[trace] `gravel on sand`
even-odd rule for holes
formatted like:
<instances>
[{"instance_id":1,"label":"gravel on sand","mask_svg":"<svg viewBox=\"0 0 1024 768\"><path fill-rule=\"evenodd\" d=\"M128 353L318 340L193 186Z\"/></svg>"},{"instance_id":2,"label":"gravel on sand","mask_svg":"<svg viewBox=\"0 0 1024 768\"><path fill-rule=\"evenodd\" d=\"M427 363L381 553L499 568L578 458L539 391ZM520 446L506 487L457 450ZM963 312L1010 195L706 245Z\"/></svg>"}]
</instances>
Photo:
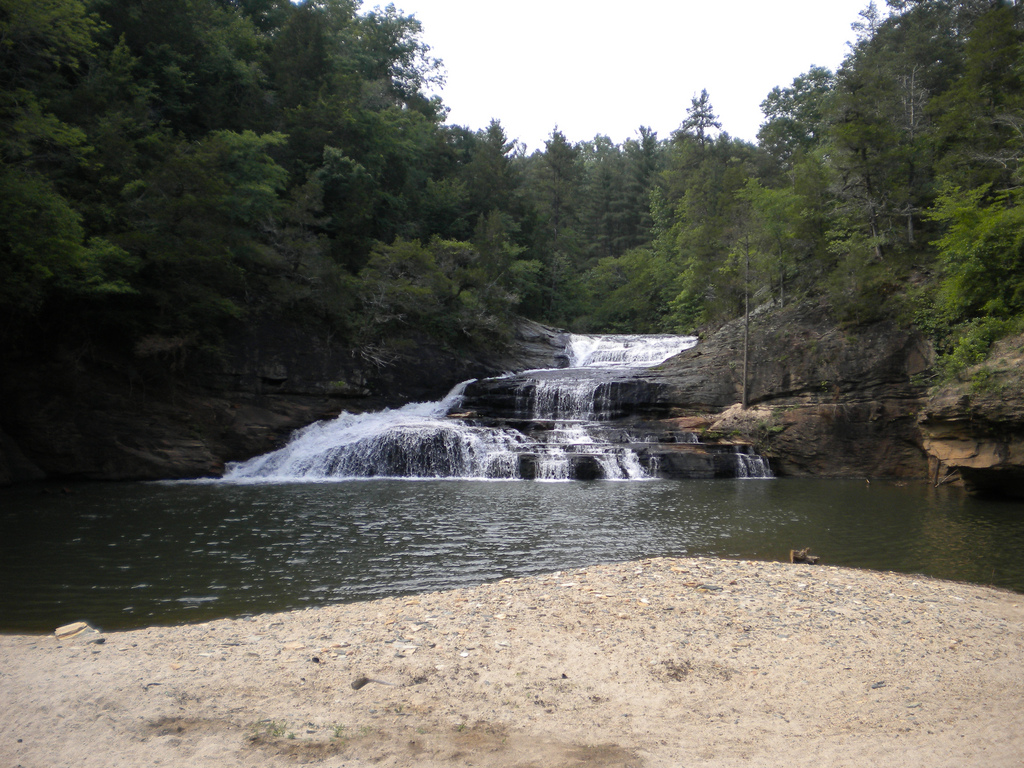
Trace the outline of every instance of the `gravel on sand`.
<instances>
[{"instance_id":1,"label":"gravel on sand","mask_svg":"<svg viewBox=\"0 0 1024 768\"><path fill-rule=\"evenodd\" d=\"M759 766L1024 766L1024 595L921 577L821 566L710 559L663 558L596 566L442 592L189 625L104 633L88 629L72 637L0 635L0 765L24 768L113 768L144 765L241 767L478 766L497 768Z\"/></svg>"}]
</instances>

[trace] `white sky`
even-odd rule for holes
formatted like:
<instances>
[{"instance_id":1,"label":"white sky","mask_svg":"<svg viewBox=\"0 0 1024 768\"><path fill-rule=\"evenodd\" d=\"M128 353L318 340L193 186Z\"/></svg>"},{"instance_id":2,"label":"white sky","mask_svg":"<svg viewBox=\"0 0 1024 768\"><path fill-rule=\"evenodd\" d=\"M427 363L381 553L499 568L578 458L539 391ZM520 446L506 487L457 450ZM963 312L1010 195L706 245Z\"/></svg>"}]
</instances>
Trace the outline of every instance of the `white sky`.
<instances>
[{"instance_id":1,"label":"white sky","mask_svg":"<svg viewBox=\"0 0 1024 768\"><path fill-rule=\"evenodd\" d=\"M588 140L601 133L618 143L636 135L637 127L647 124L664 140L680 125L693 96L706 87L724 128L731 136L753 141L763 119L759 105L774 86L789 86L794 78L816 64L835 70L848 51L847 42L856 38L851 26L869 0L640 0L599 3L587 0L392 0L398 8L423 23L423 39L444 62L448 82L440 94L449 111L448 123L477 129L486 127L492 117L500 120L509 136L527 143L528 153L541 148L556 125L571 142ZM364 11L385 1L365 0Z\"/></svg>"}]
</instances>

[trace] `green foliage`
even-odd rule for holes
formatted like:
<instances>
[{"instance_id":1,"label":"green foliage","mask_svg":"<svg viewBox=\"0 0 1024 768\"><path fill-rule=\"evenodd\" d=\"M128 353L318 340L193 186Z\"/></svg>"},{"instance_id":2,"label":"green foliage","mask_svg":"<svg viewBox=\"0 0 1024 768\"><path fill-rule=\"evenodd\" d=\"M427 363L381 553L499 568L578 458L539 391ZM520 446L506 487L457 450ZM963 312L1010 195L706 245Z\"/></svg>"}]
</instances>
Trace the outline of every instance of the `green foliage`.
<instances>
[{"instance_id":1,"label":"green foliage","mask_svg":"<svg viewBox=\"0 0 1024 768\"><path fill-rule=\"evenodd\" d=\"M981 362L992 342L1009 332L1017 331L1024 320L1024 203L1020 192L989 195L990 185L967 191L948 183L942 190L929 214L931 218L946 224L946 233L937 241L941 276L935 294L933 327L939 332L940 348L944 353L939 365L945 378L956 376L966 368Z\"/></svg>"},{"instance_id":2,"label":"green foliage","mask_svg":"<svg viewBox=\"0 0 1024 768\"><path fill-rule=\"evenodd\" d=\"M1015 326L1006 321L993 318L976 318L956 325L951 334L947 337L948 343L944 344L938 363L938 368L941 379L947 381L960 376L966 369L983 362L993 342L1005 335L1009 331L1014 330Z\"/></svg>"},{"instance_id":3,"label":"green foliage","mask_svg":"<svg viewBox=\"0 0 1024 768\"><path fill-rule=\"evenodd\" d=\"M132 291L128 279L137 265L125 251L100 238L86 239L79 216L45 179L13 169L0 173L0 305L6 314L26 316L38 312L47 295L54 292L85 294L128 293Z\"/></svg>"},{"instance_id":4,"label":"green foliage","mask_svg":"<svg viewBox=\"0 0 1024 768\"><path fill-rule=\"evenodd\" d=\"M166 155L145 176L124 186L122 214L132 225L130 230L115 235L115 241L143 264L136 284L145 300L147 326L162 333L188 334L216 329L225 321L243 315L242 299L248 268L260 262L266 244L260 236L260 227L277 216L282 206L278 195L286 177L267 152L284 141L284 136L215 131L198 142L175 142Z\"/></svg>"},{"instance_id":5,"label":"green foliage","mask_svg":"<svg viewBox=\"0 0 1024 768\"><path fill-rule=\"evenodd\" d=\"M1021 27L1021 9L1004 3L993 3L974 21L972 32L963 44L962 75L933 100L932 109L936 114L938 139L943 142L944 152L937 162L940 174L954 183L970 189L991 183L997 189L1004 189L1021 179L1013 177L1018 170L1024 141L1021 131L1024 102L1024 31Z\"/></svg>"},{"instance_id":6,"label":"green foliage","mask_svg":"<svg viewBox=\"0 0 1024 768\"><path fill-rule=\"evenodd\" d=\"M336 0L298 5L270 0L223 3L213 0L91 0L88 11L78 0L4 1L0 14L0 307L5 338L16 343L21 330L61 297L90 298L90 323L79 330L103 330L140 351L211 345L226 326L249 312L307 316L349 335L358 324L357 277L376 240L389 241L404 231L432 232L418 221L421 212L442 209L438 218L462 216L459 186L443 176L447 163L433 158L443 147L437 102L421 92L438 82L439 65L420 38L420 23L389 6L360 15L356 1ZM65 313L85 307L64 302Z\"/></svg>"},{"instance_id":7,"label":"green foliage","mask_svg":"<svg viewBox=\"0 0 1024 768\"><path fill-rule=\"evenodd\" d=\"M357 0L88 0L0 0L0 338L6 346L31 343L28 329L73 330L78 336L181 362L192 348L210 348L235 322L255 315L301 318L333 330L342 342L382 348L425 336L449 345L492 344L506 336L512 311L582 331L689 331L739 315L747 298L784 302L795 296L821 297L846 324L897 314L931 331L951 372L972 364L996 336L1017 327L1024 310L1024 202L1019 191L1024 153L1024 13L1018 3L888 2L888 17L873 3L863 12L856 43L835 74L817 66L767 94L758 147L727 136L705 90L680 106L681 129L662 141L647 127L620 145L601 135L576 144L555 127L545 145L531 154L495 120L481 130L443 124L445 108L431 92L444 78L416 19L389 5L364 11Z\"/></svg>"},{"instance_id":8,"label":"green foliage","mask_svg":"<svg viewBox=\"0 0 1024 768\"><path fill-rule=\"evenodd\" d=\"M753 254L753 276L758 284L770 285L782 305L785 301L788 276L795 271L798 230L803 201L792 188L772 189L764 188L757 179L749 179L744 188L736 193L736 199L748 205L745 215L744 248Z\"/></svg>"},{"instance_id":9,"label":"green foliage","mask_svg":"<svg viewBox=\"0 0 1024 768\"><path fill-rule=\"evenodd\" d=\"M285 735L287 728L287 722L266 719L250 724L251 736L254 741L261 738L280 738Z\"/></svg>"},{"instance_id":10,"label":"green foliage","mask_svg":"<svg viewBox=\"0 0 1024 768\"><path fill-rule=\"evenodd\" d=\"M709 95L706 89L702 89L700 95L695 95L691 100L691 105L687 110L687 116L682 125L682 132L693 134L702 150L710 138L710 130L721 130L722 125L711 104Z\"/></svg>"},{"instance_id":11,"label":"green foliage","mask_svg":"<svg viewBox=\"0 0 1024 768\"><path fill-rule=\"evenodd\" d=\"M507 322L513 297L489 281L479 255L470 244L433 238L427 245L414 241L397 240L391 245L378 244L360 278L359 290L366 324L361 341L368 344L386 344L389 339L423 335L454 345L505 339L509 329Z\"/></svg>"},{"instance_id":12,"label":"green foliage","mask_svg":"<svg viewBox=\"0 0 1024 768\"><path fill-rule=\"evenodd\" d=\"M813 150L827 135L826 115L835 84L834 74L826 68L812 67L808 72L795 78L791 86L784 88L775 86L760 106L767 120L758 131L759 146L779 161L781 167L790 168L799 157Z\"/></svg>"},{"instance_id":13,"label":"green foliage","mask_svg":"<svg viewBox=\"0 0 1024 768\"><path fill-rule=\"evenodd\" d=\"M832 270L821 284L837 319L844 324L854 325L884 318L888 310L886 301L895 288L893 277L884 263L876 258L876 241L860 232L838 229L831 231L830 251L833 255Z\"/></svg>"},{"instance_id":14,"label":"green foliage","mask_svg":"<svg viewBox=\"0 0 1024 768\"><path fill-rule=\"evenodd\" d=\"M587 326L613 332L652 333L674 330L671 303L676 291L677 270L672 262L664 259L652 248L638 248L628 251L620 257L606 257L587 273L586 292L592 298L588 303L593 313L586 318Z\"/></svg>"},{"instance_id":15,"label":"green foliage","mask_svg":"<svg viewBox=\"0 0 1024 768\"><path fill-rule=\"evenodd\" d=\"M729 258L739 239L743 238L746 204L738 195L749 179L755 150L749 144L731 139L724 134L702 147L697 139L686 133L677 133L669 157L669 167L663 174L664 198L658 201L659 210L655 215L658 251L677 265L676 295L671 304L674 327L692 330L697 324L731 318L742 311L745 284L734 259Z\"/></svg>"},{"instance_id":16,"label":"green foliage","mask_svg":"<svg viewBox=\"0 0 1024 768\"><path fill-rule=\"evenodd\" d=\"M929 214L932 219L947 224L946 232L937 242L942 273L937 305L938 310L952 319L983 317L1005 319L1019 315L1024 311L1024 196L1019 192L998 194L988 200L989 185L966 191L948 184L942 190Z\"/></svg>"},{"instance_id":17,"label":"green foliage","mask_svg":"<svg viewBox=\"0 0 1024 768\"><path fill-rule=\"evenodd\" d=\"M516 302L516 308L529 317L543 317L543 311L545 291L544 282L544 266L539 260L531 259L514 260L510 265L507 283Z\"/></svg>"}]
</instances>

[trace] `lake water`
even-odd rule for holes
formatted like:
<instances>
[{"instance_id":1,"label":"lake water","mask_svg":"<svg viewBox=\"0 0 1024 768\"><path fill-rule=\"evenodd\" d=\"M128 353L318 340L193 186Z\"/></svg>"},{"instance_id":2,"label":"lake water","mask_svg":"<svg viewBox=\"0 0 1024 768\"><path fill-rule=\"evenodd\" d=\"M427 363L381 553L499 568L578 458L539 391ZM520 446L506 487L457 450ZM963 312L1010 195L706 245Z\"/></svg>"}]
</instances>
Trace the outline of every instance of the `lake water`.
<instances>
[{"instance_id":1,"label":"lake water","mask_svg":"<svg viewBox=\"0 0 1024 768\"><path fill-rule=\"evenodd\" d=\"M1024 504L975 500L956 488L857 481L776 479L756 480L589 482L383 480L307 483L99 483L60 488L32 486L1 490L0 631L48 631L69 621L86 620L105 630L195 621L450 588L582 566L654 556L698 556L787 561L790 548L810 547L827 564L900 571L995 585L1024 592Z\"/></svg>"}]
</instances>

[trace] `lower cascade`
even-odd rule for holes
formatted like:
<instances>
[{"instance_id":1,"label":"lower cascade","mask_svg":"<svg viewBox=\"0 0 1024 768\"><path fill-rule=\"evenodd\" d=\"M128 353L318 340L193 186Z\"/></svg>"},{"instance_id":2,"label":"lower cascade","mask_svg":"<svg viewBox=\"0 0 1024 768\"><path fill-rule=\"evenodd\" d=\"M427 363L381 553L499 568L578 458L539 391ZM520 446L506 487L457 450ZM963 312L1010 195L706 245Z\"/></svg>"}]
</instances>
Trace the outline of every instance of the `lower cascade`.
<instances>
[{"instance_id":1,"label":"lower cascade","mask_svg":"<svg viewBox=\"0 0 1024 768\"><path fill-rule=\"evenodd\" d=\"M660 363L697 343L694 337L666 336L570 336L566 351L569 368L538 370L480 381L464 381L438 402L409 404L400 408L361 414L343 413L332 421L315 423L294 433L284 448L227 467L225 481L283 481L370 478L450 478L563 480L637 480L658 477L772 477L766 461L745 446L711 446L702 444L695 433L625 422L636 396L645 396L631 374Z\"/></svg>"}]
</instances>

